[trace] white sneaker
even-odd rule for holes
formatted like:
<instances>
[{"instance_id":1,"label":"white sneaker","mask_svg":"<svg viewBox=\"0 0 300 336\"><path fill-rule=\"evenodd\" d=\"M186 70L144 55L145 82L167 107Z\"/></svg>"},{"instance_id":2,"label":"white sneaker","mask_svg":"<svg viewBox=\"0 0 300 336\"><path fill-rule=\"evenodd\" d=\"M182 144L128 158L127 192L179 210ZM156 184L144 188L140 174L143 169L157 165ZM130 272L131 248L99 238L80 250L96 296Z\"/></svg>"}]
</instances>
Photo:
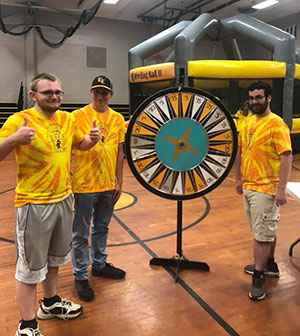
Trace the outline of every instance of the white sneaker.
<instances>
[{"instance_id":1,"label":"white sneaker","mask_svg":"<svg viewBox=\"0 0 300 336\"><path fill-rule=\"evenodd\" d=\"M69 301L65 299L61 299L61 301L55 303L51 306L47 307L42 300L39 301L40 305L40 306L37 313L37 317L40 319L51 319L56 317L65 320L73 319L77 317L82 313L82 306L71 301Z\"/></svg>"},{"instance_id":2,"label":"white sneaker","mask_svg":"<svg viewBox=\"0 0 300 336\"><path fill-rule=\"evenodd\" d=\"M42 336L44 335L40 332L38 327L35 329L29 328L29 327L22 329L20 329L21 322L20 321L18 328L18 329L15 336Z\"/></svg>"}]
</instances>

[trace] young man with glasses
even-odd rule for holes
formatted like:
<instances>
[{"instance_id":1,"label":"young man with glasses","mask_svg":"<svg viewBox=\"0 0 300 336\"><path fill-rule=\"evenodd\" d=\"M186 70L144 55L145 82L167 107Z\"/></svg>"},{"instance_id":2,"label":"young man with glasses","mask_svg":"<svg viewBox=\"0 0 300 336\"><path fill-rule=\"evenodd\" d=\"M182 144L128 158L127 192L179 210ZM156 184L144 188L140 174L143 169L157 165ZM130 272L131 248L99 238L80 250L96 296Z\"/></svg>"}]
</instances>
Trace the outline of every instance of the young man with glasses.
<instances>
[{"instance_id":1,"label":"young man with glasses","mask_svg":"<svg viewBox=\"0 0 300 336\"><path fill-rule=\"evenodd\" d=\"M36 299L36 284L42 282L44 297L40 302L40 306L37 313L38 319L50 319L55 317L65 320L76 318L83 312L80 305L59 297L57 291L58 267L70 261L71 257L72 229L72 205L73 201L70 184L70 157L72 145L79 150L89 150L100 140L100 133L93 122L89 125L89 136L78 130L73 117L70 113L59 111L62 100L61 82L57 77L51 74L43 73L38 75L32 80L29 94L34 103L34 107L14 114L8 118L0 131L0 160L4 159L14 149L17 163L17 183L15 199L17 261L16 272L16 295L21 317L16 336L41 336L36 319L35 309Z\"/></svg>"},{"instance_id":2,"label":"young man with glasses","mask_svg":"<svg viewBox=\"0 0 300 336\"><path fill-rule=\"evenodd\" d=\"M87 152L83 153L75 150L73 170L72 187L75 199L75 212L73 230L73 243L72 258L75 280L75 286L79 298L84 301L91 301L94 297L94 293L88 282L88 267L90 263L90 257L88 241L90 228L90 221L93 220L91 231L91 257L92 265L91 274L96 277L105 277L115 279L121 279L125 277L125 271L107 263L107 256L106 248L108 233L108 228L114 209L114 205L121 195L123 178L123 146L125 134L125 124L123 116L111 109L108 105L113 95L113 86L109 78L102 76L97 76L92 82L90 92L92 99L92 103L72 113L81 131L85 132L90 121L95 119L101 132L101 138L98 144Z\"/></svg>"},{"instance_id":3,"label":"young man with glasses","mask_svg":"<svg viewBox=\"0 0 300 336\"><path fill-rule=\"evenodd\" d=\"M244 206L245 213L254 238L254 264L245 266L244 271L252 276L252 283L249 293L249 297L254 300L261 300L265 298L265 281L264 276L279 276L279 270L277 264L274 260L274 252L276 244L276 233L279 217L279 207L287 203L286 186L290 174L292 158L292 153L289 129L280 117L270 110L270 104L272 97L272 88L265 82L259 81L250 85L248 89L248 98L253 115L243 126L239 134L239 144L236 162L236 181L235 188L238 194L243 194Z\"/></svg>"}]
</instances>

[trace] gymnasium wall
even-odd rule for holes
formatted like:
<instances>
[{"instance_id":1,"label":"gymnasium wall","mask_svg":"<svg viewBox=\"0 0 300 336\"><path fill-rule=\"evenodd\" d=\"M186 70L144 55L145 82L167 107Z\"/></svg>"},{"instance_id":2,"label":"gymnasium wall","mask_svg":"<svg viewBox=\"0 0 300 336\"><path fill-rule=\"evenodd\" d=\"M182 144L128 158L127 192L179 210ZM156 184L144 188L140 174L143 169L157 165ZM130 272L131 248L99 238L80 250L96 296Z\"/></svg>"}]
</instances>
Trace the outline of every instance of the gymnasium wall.
<instances>
[{"instance_id":1,"label":"gymnasium wall","mask_svg":"<svg viewBox=\"0 0 300 336\"><path fill-rule=\"evenodd\" d=\"M62 81L65 94L64 101L69 102L86 102L90 100L89 91L90 83L94 76L101 74L109 76L113 82L115 93L111 103L128 103L128 50L139 43L158 33L160 28L159 26L98 18L94 18L88 25L83 26L59 48L50 48L42 42L36 32L32 31L26 36L16 37L0 32L0 63L1 67L0 94L0 102L11 102L17 100L18 92L21 80L28 87L34 74L41 72L51 72L59 76ZM92 68L86 66L86 52L87 46L106 48L106 68ZM61 35L53 34L50 30L46 36L54 41L61 39Z\"/></svg>"},{"instance_id":2,"label":"gymnasium wall","mask_svg":"<svg viewBox=\"0 0 300 336\"><path fill-rule=\"evenodd\" d=\"M25 79L25 42L24 37L17 37L9 36L5 34L0 31L0 65L1 69L0 92L0 102L16 102L17 98L18 91L20 86L20 82Z\"/></svg>"},{"instance_id":3,"label":"gymnasium wall","mask_svg":"<svg viewBox=\"0 0 300 336\"><path fill-rule=\"evenodd\" d=\"M64 102L86 102L90 101L89 90L91 79L98 74L108 75L114 83L115 94L112 100L114 104L128 103L128 50L134 46L156 34L160 31L161 27L147 24L112 20L100 18L94 18L88 25L80 27L78 31L59 48L51 48L45 45L33 31L26 36L17 37L5 34L0 31L0 62L1 68L0 95L0 102L12 102L17 100L19 87L21 80L28 87L33 74L40 72L51 72L58 75L62 80L65 93ZM221 42L215 42L207 39L198 44L196 53L198 59L222 59L226 58ZM240 39L238 42L243 59L271 59L271 54L264 49L245 39ZM106 68L86 67L86 50L88 46L106 48ZM300 15L295 15L290 18L285 18L272 23L280 28L294 24L298 24L298 33L296 45L300 49ZM172 50L169 48L146 61L144 65L162 62L163 58ZM53 33L49 30L48 37Z\"/></svg>"}]
</instances>

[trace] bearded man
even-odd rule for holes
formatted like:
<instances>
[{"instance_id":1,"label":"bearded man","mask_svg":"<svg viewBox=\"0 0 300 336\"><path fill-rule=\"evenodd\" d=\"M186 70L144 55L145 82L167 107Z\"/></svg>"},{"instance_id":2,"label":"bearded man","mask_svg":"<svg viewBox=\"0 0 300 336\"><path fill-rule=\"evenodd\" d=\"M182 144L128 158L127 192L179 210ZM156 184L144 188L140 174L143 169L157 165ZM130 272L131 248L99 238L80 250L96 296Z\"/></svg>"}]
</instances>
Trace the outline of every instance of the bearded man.
<instances>
[{"instance_id":1,"label":"bearded man","mask_svg":"<svg viewBox=\"0 0 300 336\"><path fill-rule=\"evenodd\" d=\"M235 188L237 193L243 196L245 213L253 235L254 264L245 266L244 271L252 276L252 283L248 296L253 300L261 300L266 297L264 276L279 276L278 264L273 260L276 243L276 234L279 218L279 207L287 203L286 188L290 173L292 158L292 153L289 129L282 119L271 111L270 104L272 97L272 90L269 84L261 80L250 85L248 89L248 99L253 115L243 126L239 133L238 150L236 161L236 181Z\"/></svg>"}]
</instances>

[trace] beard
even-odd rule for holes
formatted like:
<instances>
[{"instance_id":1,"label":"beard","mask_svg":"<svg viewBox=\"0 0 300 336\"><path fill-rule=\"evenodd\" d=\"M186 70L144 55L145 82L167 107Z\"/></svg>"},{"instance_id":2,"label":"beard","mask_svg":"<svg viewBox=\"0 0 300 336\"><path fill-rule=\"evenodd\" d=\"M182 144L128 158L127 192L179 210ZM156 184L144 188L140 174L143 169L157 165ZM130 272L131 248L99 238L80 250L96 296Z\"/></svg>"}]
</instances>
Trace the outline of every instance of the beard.
<instances>
[{"instance_id":1,"label":"beard","mask_svg":"<svg viewBox=\"0 0 300 336\"><path fill-rule=\"evenodd\" d=\"M44 112L51 114L52 114L58 110L61 104L60 104L56 107L45 107L43 108Z\"/></svg>"},{"instance_id":2,"label":"beard","mask_svg":"<svg viewBox=\"0 0 300 336\"><path fill-rule=\"evenodd\" d=\"M37 102L39 106L44 112L48 114L52 114L56 112L60 107L61 105L61 101L54 101L50 103L45 102L41 101L37 101Z\"/></svg>"},{"instance_id":3,"label":"beard","mask_svg":"<svg viewBox=\"0 0 300 336\"><path fill-rule=\"evenodd\" d=\"M257 115L263 114L268 106L268 102L266 98L265 101L263 104L256 103L251 105L251 109L253 114L259 114Z\"/></svg>"}]
</instances>

